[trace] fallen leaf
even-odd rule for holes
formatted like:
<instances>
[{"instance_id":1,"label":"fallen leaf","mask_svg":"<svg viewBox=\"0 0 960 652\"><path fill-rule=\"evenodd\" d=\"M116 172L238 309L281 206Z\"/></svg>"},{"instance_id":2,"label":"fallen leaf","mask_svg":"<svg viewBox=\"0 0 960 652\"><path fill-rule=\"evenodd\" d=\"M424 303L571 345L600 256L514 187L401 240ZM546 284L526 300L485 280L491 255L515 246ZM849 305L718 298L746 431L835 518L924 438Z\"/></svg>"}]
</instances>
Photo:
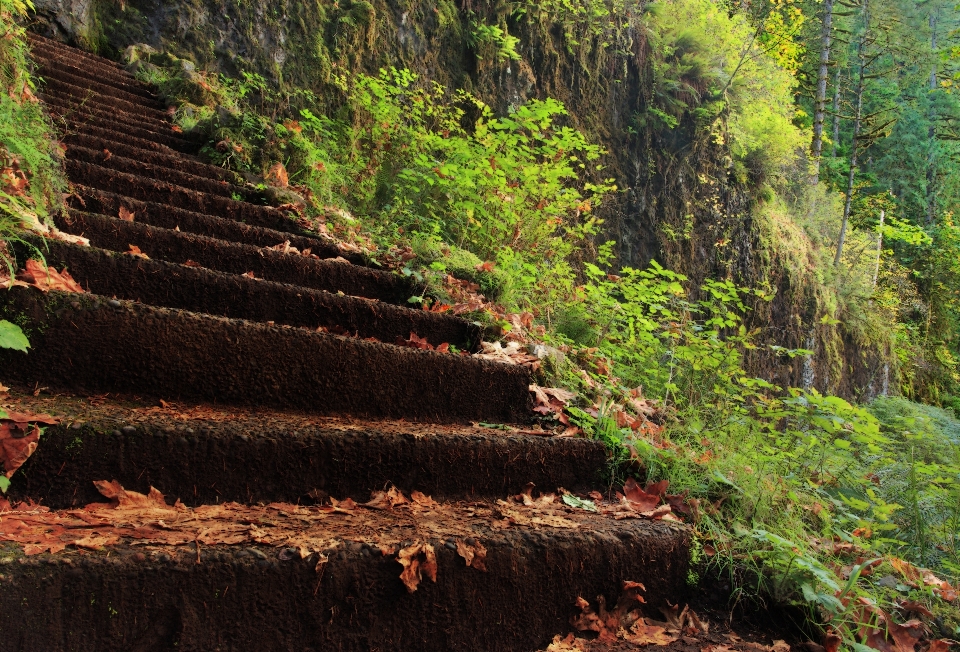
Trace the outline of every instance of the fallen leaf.
<instances>
[{"instance_id":1,"label":"fallen leaf","mask_svg":"<svg viewBox=\"0 0 960 652\"><path fill-rule=\"evenodd\" d=\"M646 624L645 619L641 618L631 627L628 633L624 635L624 639L632 643L640 645L656 645L663 646L668 645L676 641L679 637L679 633L668 633L666 629L659 626Z\"/></svg>"},{"instance_id":2,"label":"fallen leaf","mask_svg":"<svg viewBox=\"0 0 960 652\"><path fill-rule=\"evenodd\" d=\"M192 260L188 260L182 264L184 265L184 266L197 268L202 267L202 265Z\"/></svg>"},{"instance_id":3,"label":"fallen leaf","mask_svg":"<svg viewBox=\"0 0 960 652\"><path fill-rule=\"evenodd\" d=\"M274 164L269 168L265 177L268 183L277 186L281 188L285 188L289 186L289 178L285 166L279 162Z\"/></svg>"},{"instance_id":4,"label":"fallen leaf","mask_svg":"<svg viewBox=\"0 0 960 652\"><path fill-rule=\"evenodd\" d=\"M624 485L623 490L624 495L631 507L637 511L644 512L654 510L660 502L661 497L661 493L653 492L648 492L640 488L633 478L628 478Z\"/></svg>"},{"instance_id":5,"label":"fallen leaf","mask_svg":"<svg viewBox=\"0 0 960 652\"><path fill-rule=\"evenodd\" d=\"M52 290L69 292L84 293L83 289L70 275L67 271L57 272L55 268L47 268L41 262L30 258L26 263L24 269L17 273L17 279L42 291L46 292Z\"/></svg>"},{"instance_id":6,"label":"fallen leaf","mask_svg":"<svg viewBox=\"0 0 960 652\"><path fill-rule=\"evenodd\" d=\"M241 275L245 277L247 278L254 279L255 279L255 276L253 271L249 271Z\"/></svg>"},{"instance_id":7,"label":"fallen leaf","mask_svg":"<svg viewBox=\"0 0 960 652\"><path fill-rule=\"evenodd\" d=\"M4 418L0 423L0 461L2 461L6 479L11 478L16 471L33 453L37 447L41 432L39 427L34 425L27 432L18 427L16 423Z\"/></svg>"},{"instance_id":8,"label":"fallen leaf","mask_svg":"<svg viewBox=\"0 0 960 652\"><path fill-rule=\"evenodd\" d=\"M843 639L835 632L831 629L828 629L824 636L823 643L823 647L826 652L838 652Z\"/></svg>"},{"instance_id":9,"label":"fallen leaf","mask_svg":"<svg viewBox=\"0 0 960 652\"><path fill-rule=\"evenodd\" d=\"M546 648L546 652L584 652L588 649L589 641L575 637L571 632L563 639L560 635L556 635L550 645Z\"/></svg>"},{"instance_id":10,"label":"fallen leaf","mask_svg":"<svg viewBox=\"0 0 960 652\"><path fill-rule=\"evenodd\" d=\"M397 559L404 568L400 578L410 593L416 592L424 573L435 583L436 581L437 567L434 547L428 543L416 542L398 552Z\"/></svg>"},{"instance_id":11,"label":"fallen leaf","mask_svg":"<svg viewBox=\"0 0 960 652\"><path fill-rule=\"evenodd\" d=\"M124 221L133 222L135 217L135 213L130 211L125 207L121 205L119 209L119 218Z\"/></svg>"},{"instance_id":12,"label":"fallen leaf","mask_svg":"<svg viewBox=\"0 0 960 652\"><path fill-rule=\"evenodd\" d=\"M381 491L373 494L370 501L361 505L373 509L381 509L392 510L396 505L406 504L410 502L396 487L392 487L385 492Z\"/></svg>"},{"instance_id":13,"label":"fallen leaf","mask_svg":"<svg viewBox=\"0 0 960 652\"><path fill-rule=\"evenodd\" d=\"M485 560L487 552L485 547L478 541L474 539L473 543L469 544L464 540L457 539L456 544L457 552L465 561L467 566L485 572L487 571Z\"/></svg>"},{"instance_id":14,"label":"fallen leaf","mask_svg":"<svg viewBox=\"0 0 960 652\"><path fill-rule=\"evenodd\" d=\"M901 602L900 607L906 611L918 614L928 618L933 618L934 614L923 604L912 600Z\"/></svg>"},{"instance_id":15,"label":"fallen leaf","mask_svg":"<svg viewBox=\"0 0 960 652\"><path fill-rule=\"evenodd\" d=\"M130 244L128 246L129 248L126 254L131 255L145 259L150 259L147 255L142 252L138 246Z\"/></svg>"}]
</instances>

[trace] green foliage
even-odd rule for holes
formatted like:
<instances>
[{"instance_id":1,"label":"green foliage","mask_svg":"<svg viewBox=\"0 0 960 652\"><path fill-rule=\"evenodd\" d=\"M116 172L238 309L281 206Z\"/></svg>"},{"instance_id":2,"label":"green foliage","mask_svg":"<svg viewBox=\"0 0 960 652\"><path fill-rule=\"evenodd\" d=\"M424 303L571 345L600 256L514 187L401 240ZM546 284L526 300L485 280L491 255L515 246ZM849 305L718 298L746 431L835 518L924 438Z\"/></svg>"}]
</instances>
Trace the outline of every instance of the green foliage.
<instances>
[{"instance_id":1,"label":"green foliage","mask_svg":"<svg viewBox=\"0 0 960 652\"><path fill-rule=\"evenodd\" d=\"M674 128L685 114L715 142L726 144L733 155L763 176L779 173L782 168L792 165L808 135L794 125L793 90L795 82L792 76L764 54L747 17L711 0L659 0L647 14L654 52L653 68L654 74L653 102L640 122L660 128Z\"/></svg>"},{"instance_id":2,"label":"green foliage","mask_svg":"<svg viewBox=\"0 0 960 652\"><path fill-rule=\"evenodd\" d=\"M23 30L15 21L25 16L32 6L27 0L1 0L0 5L0 109L0 167L4 168L0 184L0 237L11 237L20 225L41 227L38 222L63 205L62 194L66 186L60 163L61 154L54 141L52 127L34 94L36 88L27 64L27 48Z\"/></svg>"},{"instance_id":3,"label":"green foliage","mask_svg":"<svg viewBox=\"0 0 960 652\"><path fill-rule=\"evenodd\" d=\"M29 346L29 342L20 327L6 320L0 320L0 348L17 350L26 353Z\"/></svg>"},{"instance_id":4,"label":"green foliage","mask_svg":"<svg viewBox=\"0 0 960 652\"><path fill-rule=\"evenodd\" d=\"M511 60L516 61L522 59L516 48L519 44L519 38L510 35L507 30L495 25L488 25L481 23L474 23L471 35L471 45L480 52L487 51L492 52L495 59L500 60Z\"/></svg>"}]
</instances>

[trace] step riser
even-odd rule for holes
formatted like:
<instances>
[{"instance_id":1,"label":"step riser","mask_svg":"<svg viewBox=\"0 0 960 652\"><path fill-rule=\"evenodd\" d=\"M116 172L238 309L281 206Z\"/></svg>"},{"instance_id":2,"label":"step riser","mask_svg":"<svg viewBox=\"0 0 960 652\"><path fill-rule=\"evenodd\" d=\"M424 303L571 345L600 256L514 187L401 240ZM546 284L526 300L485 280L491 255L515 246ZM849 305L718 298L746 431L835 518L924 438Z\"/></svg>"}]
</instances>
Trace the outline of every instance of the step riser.
<instances>
[{"instance_id":1,"label":"step riser","mask_svg":"<svg viewBox=\"0 0 960 652\"><path fill-rule=\"evenodd\" d=\"M66 164L67 175L74 182L144 201L149 201L272 229L296 233L301 230L286 214L273 208L254 205L221 197L204 194L174 185L128 174L91 164L67 159Z\"/></svg>"},{"instance_id":2,"label":"step riser","mask_svg":"<svg viewBox=\"0 0 960 652\"><path fill-rule=\"evenodd\" d=\"M92 482L106 478L118 480L127 489L148 493L151 486L158 488L171 503L177 499L190 506L230 501L250 504L278 502L314 504L310 495L315 489L341 499L347 496L364 503L373 492L391 484L408 493L415 489L437 498L495 499L519 493L529 481L546 491L562 487L572 491L587 491L599 485L607 457L603 444L595 441L492 435L398 434L378 431L373 423L363 431L346 431L336 428L310 427L296 431L264 430L245 432L238 427L169 421L170 425L140 424L128 435L118 429L124 424L88 424L74 430L69 423L47 428L39 448L12 480L9 500L31 499L53 509L68 509L102 500Z\"/></svg>"},{"instance_id":3,"label":"step riser","mask_svg":"<svg viewBox=\"0 0 960 652\"><path fill-rule=\"evenodd\" d=\"M157 120L164 120L167 116L165 111L154 109L134 101L130 101L117 97L102 95L96 90L51 77L42 86L42 92L71 96L81 101L85 100L107 109L114 107L132 114L140 115Z\"/></svg>"},{"instance_id":4,"label":"step riser","mask_svg":"<svg viewBox=\"0 0 960 652\"><path fill-rule=\"evenodd\" d=\"M38 45L63 53L75 58L90 62L92 64L101 65L115 70L119 73L123 72L122 66L111 60L68 45L60 41L53 39L31 32L27 32L26 36L31 46Z\"/></svg>"},{"instance_id":5,"label":"step riser","mask_svg":"<svg viewBox=\"0 0 960 652\"><path fill-rule=\"evenodd\" d=\"M62 108L55 103L49 103L50 112L68 124L66 132L97 133L89 131L91 127L109 136L125 142L130 138L134 138L157 145L163 145L178 152L189 154L197 150L196 145L175 135L171 130L167 129L163 132L153 131L137 126L136 116L132 116L128 122L125 116L119 119L102 115L103 109L98 109L99 114L88 111L88 107ZM45 93L40 96L47 101L57 96ZM123 115L118 111L118 116Z\"/></svg>"},{"instance_id":6,"label":"step riser","mask_svg":"<svg viewBox=\"0 0 960 652\"><path fill-rule=\"evenodd\" d=\"M29 288L13 288L0 299L4 318L24 324L32 345L29 354L0 350L0 369L6 378L30 384L68 386L96 392L127 392L170 400L185 399L237 405L258 405L309 410L312 414L342 414L378 418L401 418L438 422L482 421L514 424L527 418L529 373L523 368L290 328L215 318L131 303L112 309L102 297L56 293L43 295ZM80 302L79 310L70 302Z\"/></svg>"},{"instance_id":7,"label":"step riser","mask_svg":"<svg viewBox=\"0 0 960 652\"><path fill-rule=\"evenodd\" d=\"M70 122L84 122L96 124L102 123L126 131L130 128L135 129L140 133L147 134L154 134L164 139L173 138L180 140L171 122L152 119L118 110L109 109L90 101L85 102L69 95L61 95L55 91L47 93L41 93L40 97L47 106L50 112Z\"/></svg>"},{"instance_id":8,"label":"step riser","mask_svg":"<svg viewBox=\"0 0 960 652\"><path fill-rule=\"evenodd\" d=\"M224 181L234 184L239 184L243 182L239 176L228 170L190 160L186 158L169 155L128 145L115 140L95 137L83 134L73 134L62 137L60 141L67 145L74 145L99 151L108 150L113 154L154 165L167 167L188 174L218 181Z\"/></svg>"},{"instance_id":9,"label":"step riser","mask_svg":"<svg viewBox=\"0 0 960 652\"><path fill-rule=\"evenodd\" d=\"M166 106L162 103L100 82L87 77L75 75L63 69L45 66L41 66L38 72L47 85L55 87L60 84L64 84L88 90L107 101L121 101L160 113L166 112Z\"/></svg>"},{"instance_id":10,"label":"step riser","mask_svg":"<svg viewBox=\"0 0 960 652\"><path fill-rule=\"evenodd\" d=\"M81 147L67 147L67 159L80 161L162 182L168 183L200 192L227 198L237 195L245 201L258 201L258 193L219 181L197 176L176 170L130 159L113 153L109 156L102 151L88 149Z\"/></svg>"},{"instance_id":11,"label":"step riser","mask_svg":"<svg viewBox=\"0 0 960 652\"><path fill-rule=\"evenodd\" d=\"M480 329L462 319L316 290L153 260L55 241L44 243L41 239L27 238L31 244L42 251L48 264L62 270L64 266L82 287L95 294L137 301L147 304L257 322L269 322L311 329L340 327L361 338L372 337L391 344L398 338L407 339L412 331L436 345L445 342L467 350L479 345ZM27 258L36 255L33 247L15 244L14 249L22 267Z\"/></svg>"},{"instance_id":12,"label":"step riser","mask_svg":"<svg viewBox=\"0 0 960 652\"><path fill-rule=\"evenodd\" d=\"M57 217L57 225L61 230L89 238L92 246L125 253L132 243L152 259L182 264L192 260L206 268L233 274L243 274L253 271L256 278L332 292L341 291L350 296L363 297L407 306L407 299L423 291L400 276L355 265L317 260L294 254L283 254L267 249L217 240L104 216L73 211L67 218Z\"/></svg>"},{"instance_id":13,"label":"step riser","mask_svg":"<svg viewBox=\"0 0 960 652\"><path fill-rule=\"evenodd\" d=\"M145 106L165 110L166 106L156 95L145 88L139 86L132 76L123 81L111 75L102 74L103 69L91 67L87 69L77 68L70 62L60 58L44 56L45 52L41 49L33 49L34 60L39 64L36 74L42 78L61 79L76 85L91 88L99 92L108 91L111 97L115 93L120 93L116 96L134 102L143 102Z\"/></svg>"},{"instance_id":14,"label":"step riser","mask_svg":"<svg viewBox=\"0 0 960 652\"><path fill-rule=\"evenodd\" d=\"M558 531L504 534L486 544L488 573L466 567L457 553L436 540L438 569L436 584L424 577L416 593L408 594L398 578L402 566L374 548L355 544L333 555L321 574L314 571L315 561L280 561L272 549L270 558L238 557L237 548L202 548L199 564L193 551L187 551L175 561L136 560L131 553L111 558L88 556L71 568L60 562L5 566L7 590L0 593L0 650L123 652L166 649L189 650L304 650L436 652L527 651L546 646L554 634L569 631L576 598L605 594L609 604L616 600L615 588L627 580L643 582L650 612L674 599L686 576L688 539L670 528L623 524L618 536Z\"/></svg>"},{"instance_id":15,"label":"step riser","mask_svg":"<svg viewBox=\"0 0 960 652\"><path fill-rule=\"evenodd\" d=\"M321 258L334 258L339 255L357 264L363 264L363 259L358 255L340 252L334 245L318 240L279 231L250 225L228 219L205 215L152 202L145 202L84 186L74 186L78 194L83 200L83 204L75 197L70 199L71 205L80 210L117 217L121 206L135 213L135 221L162 228L172 229L218 239L261 247L270 247L288 240L299 249L309 248Z\"/></svg>"}]
</instances>

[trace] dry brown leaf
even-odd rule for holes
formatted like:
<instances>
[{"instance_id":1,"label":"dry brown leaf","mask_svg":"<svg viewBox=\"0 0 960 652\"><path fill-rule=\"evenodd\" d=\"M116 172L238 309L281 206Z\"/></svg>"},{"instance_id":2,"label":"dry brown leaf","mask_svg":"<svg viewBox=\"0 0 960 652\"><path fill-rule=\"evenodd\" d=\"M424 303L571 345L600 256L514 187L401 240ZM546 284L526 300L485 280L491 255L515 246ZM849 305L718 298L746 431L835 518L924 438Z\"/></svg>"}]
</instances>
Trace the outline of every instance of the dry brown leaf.
<instances>
[{"instance_id":1,"label":"dry brown leaf","mask_svg":"<svg viewBox=\"0 0 960 652\"><path fill-rule=\"evenodd\" d=\"M397 505L406 504L410 502L396 487L392 487L385 492L376 492L371 496L371 500L361 506L374 509L391 510Z\"/></svg>"},{"instance_id":2,"label":"dry brown leaf","mask_svg":"<svg viewBox=\"0 0 960 652\"><path fill-rule=\"evenodd\" d=\"M184 265L184 266L197 268L202 267L202 265L192 260L188 260L182 264Z\"/></svg>"},{"instance_id":3,"label":"dry brown leaf","mask_svg":"<svg viewBox=\"0 0 960 652\"><path fill-rule=\"evenodd\" d=\"M546 648L546 652L584 652L588 649L589 641L575 637L571 632L563 639L560 635L556 635L550 645Z\"/></svg>"},{"instance_id":4,"label":"dry brown leaf","mask_svg":"<svg viewBox=\"0 0 960 652\"><path fill-rule=\"evenodd\" d=\"M397 561L405 568L399 577L410 593L416 592L424 573L435 583L436 581L437 567L434 547L430 544L418 541L403 549L398 553Z\"/></svg>"},{"instance_id":5,"label":"dry brown leaf","mask_svg":"<svg viewBox=\"0 0 960 652\"><path fill-rule=\"evenodd\" d=\"M289 185L289 177L284 165L279 162L274 164L269 168L265 178L269 184L282 188L287 188Z\"/></svg>"},{"instance_id":6,"label":"dry brown leaf","mask_svg":"<svg viewBox=\"0 0 960 652\"><path fill-rule=\"evenodd\" d=\"M623 635L623 638L629 642L641 645L656 645L663 646L671 644L679 638L679 632L669 633L666 628L651 624L647 624L644 618L639 618L631 627L628 632Z\"/></svg>"},{"instance_id":7,"label":"dry brown leaf","mask_svg":"<svg viewBox=\"0 0 960 652\"><path fill-rule=\"evenodd\" d=\"M479 541L474 539L472 543L468 543L464 540L456 540L457 553L465 560L467 566L485 572L487 571L486 564L486 558L487 550Z\"/></svg>"},{"instance_id":8,"label":"dry brown leaf","mask_svg":"<svg viewBox=\"0 0 960 652\"><path fill-rule=\"evenodd\" d=\"M138 246L130 244L127 252L124 253L145 259L149 259L149 256L142 252Z\"/></svg>"},{"instance_id":9,"label":"dry brown leaf","mask_svg":"<svg viewBox=\"0 0 960 652\"><path fill-rule=\"evenodd\" d=\"M27 433L16 426L18 425L4 418L0 423L0 460L3 464L5 475L9 480L16 471L36 450L41 432L39 426L33 425Z\"/></svg>"},{"instance_id":10,"label":"dry brown leaf","mask_svg":"<svg viewBox=\"0 0 960 652\"><path fill-rule=\"evenodd\" d=\"M30 258L26 263L24 269L17 273L17 279L42 291L46 292L52 290L69 292L84 293L83 289L70 275L67 271L57 272L55 268L47 268L41 262Z\"/></svg>"}]
</instances>

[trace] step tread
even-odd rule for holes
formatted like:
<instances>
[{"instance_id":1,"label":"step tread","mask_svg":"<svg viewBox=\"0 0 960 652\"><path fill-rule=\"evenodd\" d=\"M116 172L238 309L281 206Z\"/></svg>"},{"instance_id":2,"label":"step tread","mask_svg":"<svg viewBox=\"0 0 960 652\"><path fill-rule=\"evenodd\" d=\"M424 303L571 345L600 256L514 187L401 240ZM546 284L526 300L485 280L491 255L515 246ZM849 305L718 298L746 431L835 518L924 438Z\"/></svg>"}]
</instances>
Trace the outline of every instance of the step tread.
<instances>
[{"instance_id":1,"label":"step tread","mask_svg":"<svg viewBox=\"0 0 960 652\"><path fill-rule=\"evenodd\" d=\"M281 325L238 320L92 295L52 292L44 295L31 288L14 287L0 296L0 313L17 315L31 341L30 355L8 350L0 350L0 364L9 380L102 392L135 391L143 396L175 400L213 401L224 404L303 409L322 415L349 414L362 417L401 418L430 422L517 422L529 419L531 373L526 368L456 355L439 353Z\"/></svg>"},{"instance_id":2,"label":"step tread","mask_svg":"<svg viewBox=\"0 0 960 652\"><path fill-rule=\"evenodd\" d=\"M33 387L14 387L2 402L4 410L61 416L61 423L46 428L39 447L12 479L9 500L34 499L52 508L69 508L101 500L92 481L108 478L119 480L126 488L146 494L153 485L171 500L193 505L230 501L252 504L280 501L309 504L326 494L363 501L373 492L391 484L406 492L418 490L437 497L499 498L520 492L530 481L543 490L588 491L598 485L607 461L605 447L596 440L531 435L522 425L505 430L481 427L318 416L302 411L251 409L182 402L151 402L128 395L33 394Z\"/></svg>"},{"instance_id":3,"label":"step tread","mask_svg":"<svg viewBox=\"0 0 960 652\"><path fill-rule=\"evenodd\" d=\"M481 333L478 327L458 317L367 299L195 267L58 241L45 241L38 236L24 235L23 240L12 245L21 268L40 249L47 264L60 269L65 267L78 283L91 293L135 301L150 305L257 322L266 322L311 329L321 328L362 338L372 338L389 344L415 333L435 346L445 343L467 350L478 346Z\"/></svg>"},{"instance_id":4,"label":"step tread","mask_svg":"<svg viewBox=\"0 0 960 652\"><path fill-rule=\"evenodd\" d=\"M46 62L41 58L35 74L44 80L48 81L54 79L65 81L73 85L91 89L101 96L121 99L160 111L166 111L166 104L154 95L148 93L143 89L128 89L107 83L98 77L95 72L85 74L59 62Z\"/></svg>"},{"instance_id":5,"label":"step tread","mask_svg":"<svg viewBox=\"0 0 960 652\"><path fill-rule=\"evenodd\" d=\"M74 194L69 200L71 206L84 212L118 216L121 206L134 213L136 222L167 229L173 229L221 240L261 247L270 247L285 241L290 241L291 245L301 250L308 249L322 258L343 257L355 264L360 265L364 263L363 257L355 253L339 248L334 241L290 233L244 223L169 206L155 202L143 201L79 184L73 184Z\"/></svg>"},{"instance_id":6,"label":"step tread","mask_svg":"<svg viewBox=\"0 0 960 652\"><path fill-rule=\"evenodd\" d=\"M70 550L24 558L17 543L3 547L3 589L0 593L0 628L23 649L63 649L104 652L137 649L403 650L436 651L526 651L544 647L556 633L568 631L578 597L606 595L612 604L625 580L643 583L646 608L654 610L674 600L688 570L689 533L676 524L563 513L577 528L511 525L503 530L493 524L499 505L442 502L418 514L401 507L390 510L363 510L359 515L333 514L316 520L317 508L277 505L245 510L252 522L259 514L259 538L276 544L249 543L242 530L236 545L204 545L218 538L216 531L190 534L201 543L151 544L149 540L125 539L100 551ZM423 572L415 593L405 589L395 548L414 543L431 543L436 559L435 582ZM466 566L456 544L484 547L484 569ZM60 512L35 515L6 513L3 520L10 529L23 520L77 518ZM234 506L203 507L201 514L225 513ZM107 510L87 513L87 519L112 517ZM157 509L169 521L182 511Z\"/></svg>"},{"instance_id":7,"label":"step tread","mask_svg":"<svg viewBox=\"0 0 960 652\"><path fill-rule=\"evenodd\" d=\"M72 182L78 183L143 201L148 201L273 229L298 234L303 231L287 212L279 210L273 207L253 204L186 188L173 183L152 179L73 159L66 159L66 171Z\"/></svg>"},{"instance_id":8,"label":"step tread","mask_svg":"<svg viewBox=\"0 0 960 652\"><path fill-rule=\"evenodd\" d=\"M423 288L396 274L328 259L318 259L295 253L282 253L268 247L244 244L155 226L137 221L127 221L114 217L72 210L68 215L56 217L57 227L66 232L87 237L94 247L125 253L134 245L151 258L179 264L192 262L206 268L232 274L254 273L255 278L311 288L405 305L410 296L422 294ZM329 253L339 253L334 247ZM285 237L277 245L287 242Z\"/></svg>"}]
</instances>

